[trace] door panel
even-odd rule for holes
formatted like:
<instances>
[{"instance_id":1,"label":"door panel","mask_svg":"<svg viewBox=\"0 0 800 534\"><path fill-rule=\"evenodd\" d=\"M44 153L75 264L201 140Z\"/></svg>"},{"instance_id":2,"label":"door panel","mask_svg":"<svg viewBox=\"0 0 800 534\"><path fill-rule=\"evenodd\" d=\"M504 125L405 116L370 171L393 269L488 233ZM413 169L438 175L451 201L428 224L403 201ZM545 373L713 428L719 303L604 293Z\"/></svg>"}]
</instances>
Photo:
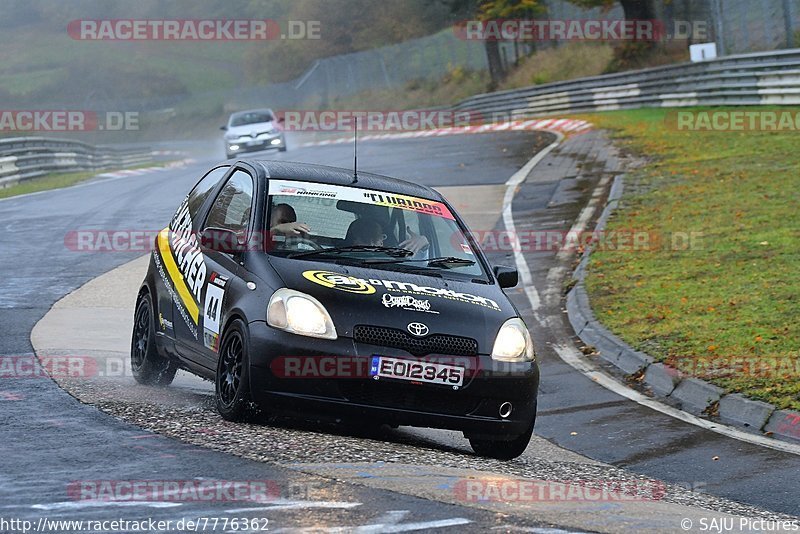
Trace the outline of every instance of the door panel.
<instances>
[{"instance_id":1,"label":"door panel","mask_svg":"<svg viewBox=\"0 0 800 534\"><path fill-rule=\"evenodd\" d=\"M226 293L235 281L241 254L231 254L207 249L203 249L199 254L203 264L202 268L204 275L200 292L196 295L198 307L196 329L192 329L190 325L184 324L185 328L176 328L177 342L176 347L183 357L196 362L210 369L215 369L222 327L225 322L224 314ZM238 169L233 172L212 203L204 222L198 228L213 228L231 230L240 237L240 241L245 242L250 224L252 210L254 183L252 177L247 173Z\"/></svg>"}]
</instances>

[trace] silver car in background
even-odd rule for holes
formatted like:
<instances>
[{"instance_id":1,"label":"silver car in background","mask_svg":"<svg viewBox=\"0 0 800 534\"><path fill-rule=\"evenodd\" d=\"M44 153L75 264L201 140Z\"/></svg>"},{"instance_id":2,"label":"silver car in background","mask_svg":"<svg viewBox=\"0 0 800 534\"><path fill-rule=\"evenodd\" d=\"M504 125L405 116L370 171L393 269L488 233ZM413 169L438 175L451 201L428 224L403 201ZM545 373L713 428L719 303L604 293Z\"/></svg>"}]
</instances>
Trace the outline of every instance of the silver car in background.
<instances>
[{"instance_id":1,"label":"silver car in background","mask_svg":"<svg viewBox=\"0 0 800 534\"><path fill-rule=\"evenodd\" d=\"M277 149L282 152L288 150L283 131L279 125L280 119L277 119L272 109L258 109L238 112L231 114L227 124L220 128L225 131L224 138L226 155L229 159L246 152L252 152L270 149Z\"/></svg>"}]
</instances>

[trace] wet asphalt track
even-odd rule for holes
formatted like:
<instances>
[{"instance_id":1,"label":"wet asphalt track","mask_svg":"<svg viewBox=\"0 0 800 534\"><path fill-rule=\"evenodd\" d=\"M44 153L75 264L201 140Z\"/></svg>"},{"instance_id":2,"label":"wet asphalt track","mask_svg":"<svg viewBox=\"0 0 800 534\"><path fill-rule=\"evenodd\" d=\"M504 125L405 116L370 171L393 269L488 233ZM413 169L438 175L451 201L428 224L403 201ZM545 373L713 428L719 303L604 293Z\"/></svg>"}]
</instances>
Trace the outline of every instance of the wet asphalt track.
<instances>
[{"instance_id":1,"label":"wet asphalt track","mask_svg":"<svg viewBox=\"0 0 800 534\"><path fill-rule=\"evenodd\" d=\"M185 479L199 476L232 480L267 479L283 480L299 476L278 468L155 437L77 403L46 379L6 380L0 387L0 447L3 467L0 482L1 515L37 517L58 512L71 517L159 516L172 517L225 512L225 504L139 509L94 508L77 510L74 502L49 511L44 508L68 501L66 485L75 479ZM800 458L748 445L685 424L632 404L597 386L562 363L546 345L555 336L568 335L567 327L552 329L534 328L540 343L543 376L537 434L591 457L646 474L773 510L797 514L800 510L796 489L800 484ZM94 277L134 258L137 254L115 253L85 254L66 251L63 240L66 231L88 228L123 229L156 229L161 227L210 160L172 172L105 181L0 202L0 262L4 275L0 281L0 355L30 354L29 330L57 299ZM503 183L535 153L531 146L546 141L536 133L503 134L362 143L359 156L361 168L441 186ZM351 510L329 509L314 512L321 521L332 526L372 523L394 509L414 510L414 521L466 518L476 527L494 525L501 520L492 514L381 492L327 483L333 501L365 503ZM518 217L541 217L542 224L567 229L582 205L578 201L543 213L554 197L564 193L557 180L548 179L526 183L513 204ZM293 150L269 157L351 166L350 146L341 145ZM434 430L400 429L397 438L418 440L428 446L469 451L467 442ZM276 526L299 525L295 512L273 510L248 515L268 514ZM538 284L543 284L552 259L538 257L530 267ZM581 187L588 193L595 178L587 177ZM523 311L529 306L519 297L513 297ZM559 308L544 312L561 314Z\"/></svg>"}]
</instances>

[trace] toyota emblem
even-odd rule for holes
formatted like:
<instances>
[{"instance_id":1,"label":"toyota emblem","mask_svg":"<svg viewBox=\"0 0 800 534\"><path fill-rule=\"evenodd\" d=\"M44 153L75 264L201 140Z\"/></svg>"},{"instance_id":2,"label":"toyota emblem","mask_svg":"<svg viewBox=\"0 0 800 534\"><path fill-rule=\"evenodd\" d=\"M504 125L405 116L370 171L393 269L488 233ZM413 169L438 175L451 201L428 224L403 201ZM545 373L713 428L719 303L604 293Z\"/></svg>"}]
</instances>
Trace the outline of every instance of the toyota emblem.
<instances>
[{"instance_id":1,"label":"toyota emblem","mask_svg":"<svg viewBox=\"0 0 800 534\"><path fill-rule=\"evenodd\" d=\"M413 322L408 324L407 328L409 332L413 335L417 337L421 337L427 335L429 331L429 329L425 324L417 322Z\"/></svg>"}]
</instances>

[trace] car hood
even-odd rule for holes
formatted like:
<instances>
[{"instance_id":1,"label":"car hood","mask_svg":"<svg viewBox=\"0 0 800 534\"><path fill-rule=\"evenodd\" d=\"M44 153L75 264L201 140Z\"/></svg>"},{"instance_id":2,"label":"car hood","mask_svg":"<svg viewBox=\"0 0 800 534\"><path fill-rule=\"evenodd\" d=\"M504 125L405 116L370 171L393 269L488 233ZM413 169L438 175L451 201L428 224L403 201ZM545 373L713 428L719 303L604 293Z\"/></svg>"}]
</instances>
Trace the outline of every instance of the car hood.
<instances>
[{"instance_id":1,"label":"car hood","mask_svg":"<svg viewBox=\"0 0 800 534\"><path fill-rule=\"evenodd\" d=\"M480 354L490 354L498 330L504 321L518 314L499 286L472 282L465 282L400 272L273 257L272 264L287 287L313 296L327 308L340 337L352 337L355 325L367 325L394 328L408 332L409 323L423 323L430 334L446 334L467 337L477 340Z\"/></svg>"},{"instance_id":2,"label":"car hood","mask_svg":"<svg viewBox=\"0 0 800 534\"><path fill-rule=\"evenodd\" d=\"M224 136L231 138L249 136L255 137L259 134L268 132L277 127L274 121L268 122L256 123L239 126L229 127Z\"/></svg>"}]
</instances>

